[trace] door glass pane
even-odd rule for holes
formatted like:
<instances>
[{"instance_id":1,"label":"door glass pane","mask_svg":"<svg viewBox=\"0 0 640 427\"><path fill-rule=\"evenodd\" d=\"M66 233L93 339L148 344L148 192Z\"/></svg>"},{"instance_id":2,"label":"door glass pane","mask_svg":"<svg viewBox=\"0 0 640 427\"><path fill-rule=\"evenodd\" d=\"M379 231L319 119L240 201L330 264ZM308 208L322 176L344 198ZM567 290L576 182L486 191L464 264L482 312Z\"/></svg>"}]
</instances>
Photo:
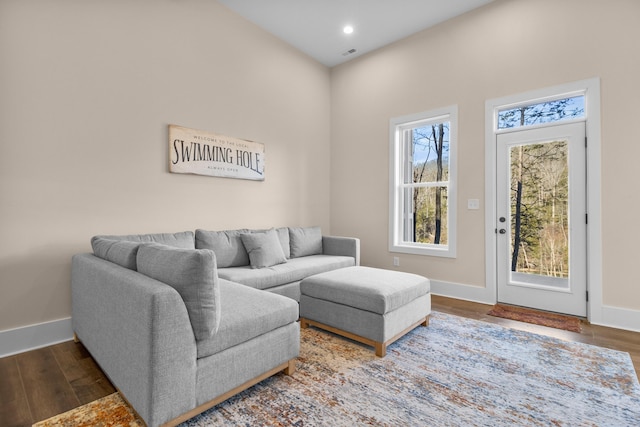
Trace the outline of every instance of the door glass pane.
<instances>
[{"instance_id":1,"label":"door glass pane","mask_svg":"<svg viewBox=\"0 0 640 427\"><path fill-rule=\"evenodd\" d=\"M511 259L511 279L516 282L546 286L568 288L569 265L568 158L568 141L552 141L548 142L514 146L510 148L510 171Z\"/></svg>"}]
</instances>

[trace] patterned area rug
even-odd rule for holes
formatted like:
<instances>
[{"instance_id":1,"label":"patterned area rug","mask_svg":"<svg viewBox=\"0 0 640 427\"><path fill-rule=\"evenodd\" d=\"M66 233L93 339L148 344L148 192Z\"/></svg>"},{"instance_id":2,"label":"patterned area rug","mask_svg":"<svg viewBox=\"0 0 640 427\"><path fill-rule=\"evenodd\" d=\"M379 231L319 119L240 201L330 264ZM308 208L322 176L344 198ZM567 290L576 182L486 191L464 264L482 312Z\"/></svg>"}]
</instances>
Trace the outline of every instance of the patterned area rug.
<instances>
[{"instance_id":1,"label":"patterned area rug","mask_svg":"<svg viewBox=\"0 0 640 427\"><path fill-rule=\"evenodd\" d=\"M429 327L419 327L390 346L385 358L377 358L370 348L313 328L302 330L301 353L294 376L279 374L184 423L182 427L229 425L274 426L349 426L364 425L387 426L445 425L450 426L640 426L640 387L629 354L579 343L574 343L436 312L432 316ZM60 421L41 426L71 425ZM102 422L97 425L125 425Z\"/></svg>"},{"instance_id":2,"label":"patterned area rug","mask_svg":"<svg viewBox=\"0 0 640 427\"><path fill-rule=\"evenodd\" d=\"M496 304L487 314L492 316L515 320L533 324L556 328L581 333L581 322L579 318L560 314L542 311L516 306L501 304Z\"/></svg>"}]
</instances>

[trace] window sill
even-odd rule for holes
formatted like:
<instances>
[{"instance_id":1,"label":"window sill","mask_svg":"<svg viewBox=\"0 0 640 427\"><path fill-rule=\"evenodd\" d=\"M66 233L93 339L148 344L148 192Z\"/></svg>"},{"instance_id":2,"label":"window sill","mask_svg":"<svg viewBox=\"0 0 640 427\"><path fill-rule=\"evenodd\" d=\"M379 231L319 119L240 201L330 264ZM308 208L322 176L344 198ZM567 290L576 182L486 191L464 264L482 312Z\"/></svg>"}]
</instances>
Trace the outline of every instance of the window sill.
<instances>
[{"instance_id":1,"label":"window sill","mask_svg":"<svg viewBox=\"0 0 640 427\"><path fill-rule=\"evenodd\" d=\"M390 252L429 256L451 258L455 258L456 256L455 249L450 246L445 246L437 247L434 245L412 244L406 244L402 245L392 245L389 247Z\"/></svg>"}]
</instances>

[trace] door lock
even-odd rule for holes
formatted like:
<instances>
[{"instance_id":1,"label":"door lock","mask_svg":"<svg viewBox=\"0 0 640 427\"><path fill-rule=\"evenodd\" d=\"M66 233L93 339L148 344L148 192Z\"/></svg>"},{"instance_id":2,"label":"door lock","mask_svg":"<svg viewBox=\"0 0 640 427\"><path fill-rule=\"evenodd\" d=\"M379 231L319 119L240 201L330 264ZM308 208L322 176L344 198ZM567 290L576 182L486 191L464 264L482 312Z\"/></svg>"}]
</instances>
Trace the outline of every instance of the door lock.
<instances>
[{"instance_id":1,"label":"door lock","mask_svg":"<svg viewBox=\"0 0 640 427\"><path fill-rule=\"evenodd\" d=\"M506 218L504 217L500 217L499 220L500 223L504 223L506 222ZM500 234L504 234L506 233L506 229L502 228L498 230Z\"/></svg>"}]
</instances>

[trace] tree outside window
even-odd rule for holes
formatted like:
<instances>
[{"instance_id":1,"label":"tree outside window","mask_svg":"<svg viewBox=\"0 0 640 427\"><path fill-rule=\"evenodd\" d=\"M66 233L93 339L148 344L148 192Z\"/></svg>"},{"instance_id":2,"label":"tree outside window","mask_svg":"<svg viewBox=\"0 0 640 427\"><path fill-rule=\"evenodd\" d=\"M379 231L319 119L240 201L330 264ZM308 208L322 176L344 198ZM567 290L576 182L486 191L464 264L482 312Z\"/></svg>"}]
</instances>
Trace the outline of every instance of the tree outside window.
<instances>
[{"instance_id":1,"label":"tree outside window","mask_svg":"<svg viewBox=\"0 0 640 427\"><path fill-rule=\"evenodd\" d=\"M433 123L432 125L411 129L411 156L407 156L407 165L411 170L412 180L409 184L419 184L409 187L411 204L407 204L409 211L404 213L406 217L411 218L411 222L407 224L405 237L406 241L439 245L447 243L447 189L448 183L450 138L449 134L450 122Z\"/></svg>"}]
</instances>

